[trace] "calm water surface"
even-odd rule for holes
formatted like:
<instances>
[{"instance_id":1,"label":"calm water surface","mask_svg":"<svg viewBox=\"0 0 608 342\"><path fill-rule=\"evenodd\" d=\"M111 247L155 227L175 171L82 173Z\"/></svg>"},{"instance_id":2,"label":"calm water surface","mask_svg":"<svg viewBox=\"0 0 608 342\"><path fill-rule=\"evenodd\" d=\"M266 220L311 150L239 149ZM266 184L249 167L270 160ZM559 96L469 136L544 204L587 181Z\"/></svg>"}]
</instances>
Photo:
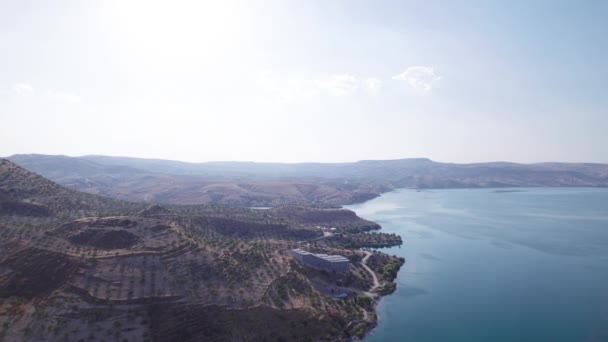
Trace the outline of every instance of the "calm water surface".
<instances>
[{"instance_id":1,"label":"calm water surface","mask_svg":"<svg viewBox=\"0 0 608 342\"><path fill-rule=\"evenodd\" d=\"M363 217L381 223L384 232L399 233L404 239L404 246L383 250L406 258L406 263L398 275L396 293L382 299L378 307L379 325L365 340L374 341L608 341L608 189L572 189L537 188L512 191L488 189L464 190L430 190L426 191L402 190L386 194L369 202L348 207Z\"/></svg>"}]
</instances>

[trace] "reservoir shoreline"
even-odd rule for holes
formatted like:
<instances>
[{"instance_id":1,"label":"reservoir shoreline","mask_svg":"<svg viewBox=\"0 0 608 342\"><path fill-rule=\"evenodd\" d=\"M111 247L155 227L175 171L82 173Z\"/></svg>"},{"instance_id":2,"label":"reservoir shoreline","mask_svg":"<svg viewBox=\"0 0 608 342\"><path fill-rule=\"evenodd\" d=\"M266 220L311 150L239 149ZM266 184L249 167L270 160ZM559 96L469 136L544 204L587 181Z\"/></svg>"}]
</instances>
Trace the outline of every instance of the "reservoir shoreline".
<instances>
[{"instance_id":1,"label":"reservoir shoreline","mask_svg":"<svg viewBox=\"0 0 608 342\"><path fill-rule=\"evenodd\" d=\"M541 340L566 341L590 339L608 340L608 320L605 307L608 302L608 232L608 209L603 204L608 203L608 188L531 188L527 187L505 192L503 188L421 190L400 189L386 193L376 199L344 207L356 212L358 216L380 224L384 233L398 233L407 244L402 248L382 248L382 252L404 257L407 262L397 274L397 290L386 298L381 298L374 309L377 314L377 326L366 333L364 341L396 341L405 340L428 341L536 341Z\"/></svg>"}]
</instances>

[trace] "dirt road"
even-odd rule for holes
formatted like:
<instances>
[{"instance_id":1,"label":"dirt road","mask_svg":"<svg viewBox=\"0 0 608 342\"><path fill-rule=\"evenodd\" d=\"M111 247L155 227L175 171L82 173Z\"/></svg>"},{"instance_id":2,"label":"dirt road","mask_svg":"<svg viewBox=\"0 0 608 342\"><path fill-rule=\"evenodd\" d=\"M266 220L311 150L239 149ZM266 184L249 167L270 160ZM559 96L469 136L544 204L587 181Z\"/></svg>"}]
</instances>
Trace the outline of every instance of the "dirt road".
<instances>
[{"instance_id":1,"label":"dirt road","mask_svg":"<svg viewBox=\"0 0 608 342\"><path fill-rule=\"evenodd\" d=\"M374 290L379 287L380 287L380 283L375 273L367 265L367 261L372 254L371 252L367 251L363 252L367 255L362 259L361 265L372 275L374 284L372 288L369 290L370 292Z\"/></svg>"}]
</instances>

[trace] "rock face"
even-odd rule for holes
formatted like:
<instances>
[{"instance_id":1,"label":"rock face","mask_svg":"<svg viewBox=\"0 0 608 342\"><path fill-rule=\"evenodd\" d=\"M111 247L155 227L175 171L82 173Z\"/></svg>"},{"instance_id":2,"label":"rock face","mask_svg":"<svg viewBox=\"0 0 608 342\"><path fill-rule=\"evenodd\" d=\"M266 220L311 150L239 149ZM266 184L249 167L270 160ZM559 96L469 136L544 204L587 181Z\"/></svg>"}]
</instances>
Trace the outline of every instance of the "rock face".
<instances>
[{"instance_id":1,"label":"rock face","mask_svg":"<svg viewBox=\"0 0 608 342\"><path fill-rule=\"evenodd\" d=\"M371 224L347 210L303 207L282 207L275 210L257 210L216 206L153 206L119 201L66 189L9 162L0 160L0 187L3 202L27 203L46 208L44 215L33 215L31 210L18 210L21 214L15 214L14 207L0 205L0 340L36 341L49 338L62 341L107 340L197 341L206 340L348 340L352 334L369 329L375 324L375 315L368 313L372 308L357 298L371 288L369 277L358 263L353 263L347 272L338 276L305 269L293 261L287 252L305 241L315 241L324 235L315 225L367 226ZM314 252L345 255L351 260L361 260L363 252L355 250L336 250L330 245L318 244ZM330 297L330 289L338 283L349 289L349 296L338 302ZM392 257L385 256L387 264Z\"/></svg>"}]
</instances>

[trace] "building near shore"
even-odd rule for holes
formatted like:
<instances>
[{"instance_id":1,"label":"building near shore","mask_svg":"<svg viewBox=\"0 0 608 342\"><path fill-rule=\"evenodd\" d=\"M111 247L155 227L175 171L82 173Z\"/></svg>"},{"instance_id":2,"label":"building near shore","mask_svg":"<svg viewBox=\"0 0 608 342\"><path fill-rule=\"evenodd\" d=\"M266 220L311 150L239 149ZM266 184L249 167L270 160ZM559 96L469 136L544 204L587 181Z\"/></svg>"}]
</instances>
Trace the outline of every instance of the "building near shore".
<instances>
[{"instance_id":1,"label":"building near shore","mask_svg":"<svg viewBox=\"0 0 608 342\"><path fill-rule=\"evenodd\" d=\"M350 263L348 259L343 256L339 255L315 254L298 248L291 250L291 254L293 258L301 262L305 265L314 268L327 271L341 273L345 272L348 270Z\"/></svg>"}]
</instances>

